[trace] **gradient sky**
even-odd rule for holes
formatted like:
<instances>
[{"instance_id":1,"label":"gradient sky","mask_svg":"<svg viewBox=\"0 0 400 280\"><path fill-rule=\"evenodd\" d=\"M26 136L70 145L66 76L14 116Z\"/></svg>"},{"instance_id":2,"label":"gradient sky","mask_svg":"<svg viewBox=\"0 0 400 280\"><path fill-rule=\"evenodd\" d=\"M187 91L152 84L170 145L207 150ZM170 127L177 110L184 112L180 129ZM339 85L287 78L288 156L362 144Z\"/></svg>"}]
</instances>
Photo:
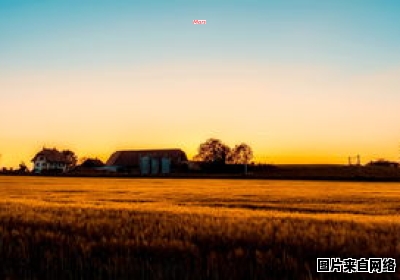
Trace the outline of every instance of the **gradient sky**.
<instances>
[{"instance_id":1,"label":"gradient sky","mask_svg":"<svg viewBox=\"0 0 400 280\"><path fill-rule=\"evenodd\" d=\"M244 142L252 146L257 161L272 163L347 163L347 156L360 154L363 163L378 158L398 160L400 145L400 1L339 1L121 1L34 1L2 0L0 4L0 155L0 166L17 166L22 161L30 164L30 159L44 146L72 149L79 157L96 156L104 160L115 150L149 148L182 148L190 157L194 155L200 143L211 137L219 138L231 146ZM206 19L207 25L192 25L193 19Z\"/></svg>"}]
</instances>

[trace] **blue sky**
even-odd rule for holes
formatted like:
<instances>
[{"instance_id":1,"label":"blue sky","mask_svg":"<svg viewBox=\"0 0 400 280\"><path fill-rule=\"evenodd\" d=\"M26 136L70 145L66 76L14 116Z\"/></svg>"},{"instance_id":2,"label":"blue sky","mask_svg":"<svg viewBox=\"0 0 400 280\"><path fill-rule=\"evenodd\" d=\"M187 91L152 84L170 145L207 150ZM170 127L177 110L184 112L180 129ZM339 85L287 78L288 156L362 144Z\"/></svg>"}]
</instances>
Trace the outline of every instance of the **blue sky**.
<instances>
[{"instance_id":1,"label":"blue sky","mask_svg":"<svg viewBox=\"0 0 400 280\"><path fill-rule=\"evenodd\" d=\"M396 1L189 1L123 1L35 1L0 1L0 58L2 71L32 68L62 68L99 67L113 65L117 67L155 60L212 59L240 59L276 63L302 63L327 64L347 70L362 71L367 67L371 70L381 67L396 65L400 60L400 3ZM208 25L194 28L190 22L194 19L207 19Z\"/></svg>"}]
</instances>

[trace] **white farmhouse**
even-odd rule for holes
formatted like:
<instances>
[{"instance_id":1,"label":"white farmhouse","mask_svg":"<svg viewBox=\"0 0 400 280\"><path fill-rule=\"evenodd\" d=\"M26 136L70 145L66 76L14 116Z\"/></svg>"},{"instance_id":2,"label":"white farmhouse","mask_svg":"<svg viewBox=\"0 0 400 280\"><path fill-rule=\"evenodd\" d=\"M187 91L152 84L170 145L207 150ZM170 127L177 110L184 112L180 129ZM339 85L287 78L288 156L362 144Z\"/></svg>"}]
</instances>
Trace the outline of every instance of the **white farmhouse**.
<instances>
[{"instance_id":1,"label":"white farmhouse","mask_svg":"<svg viewBox=\"0 0 400 280\"><path fill-rule=\"evenodd\" d=\"M43 148L43 151L38 152L32 160L33 164L33 173L42 173L43 171L47 171L66 172L73 163L70 156L66 152L61 152L54 148L50 149Z\"/></svg>"}]
</instances>

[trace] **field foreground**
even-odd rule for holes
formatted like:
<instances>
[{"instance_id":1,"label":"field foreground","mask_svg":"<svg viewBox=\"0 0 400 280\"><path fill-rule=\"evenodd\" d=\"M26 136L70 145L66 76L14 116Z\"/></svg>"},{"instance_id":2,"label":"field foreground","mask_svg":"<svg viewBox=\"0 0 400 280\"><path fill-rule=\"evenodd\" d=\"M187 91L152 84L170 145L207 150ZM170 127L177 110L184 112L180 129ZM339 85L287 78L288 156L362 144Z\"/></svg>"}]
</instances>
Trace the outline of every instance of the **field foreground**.
<instances>
[{"instance_id":1,"label":"field foreground","mask_svg":"<svg viewBox=\"0 0 400 280\"><path fill-rule=\"evenodd\" d=\"M356 183L304 181L139 179L92 179L29 177L15 177L1 176L0 181L0 279L399 279L400 247L400 183ZM369 274L365 273L317 273L317 257L363 258L380 257L395 258L397 264L396 273Z\"/></svg>"}]
</instances>

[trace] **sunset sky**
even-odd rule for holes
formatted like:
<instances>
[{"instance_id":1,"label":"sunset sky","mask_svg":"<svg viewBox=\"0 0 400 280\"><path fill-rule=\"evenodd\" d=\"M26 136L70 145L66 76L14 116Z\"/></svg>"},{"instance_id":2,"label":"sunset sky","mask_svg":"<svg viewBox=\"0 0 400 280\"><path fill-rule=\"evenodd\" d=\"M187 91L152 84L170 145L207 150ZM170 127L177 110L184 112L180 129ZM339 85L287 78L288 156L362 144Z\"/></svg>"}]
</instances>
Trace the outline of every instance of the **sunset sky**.
<instances>
[{"instance_id":1,"label":"sunset sky","mask_svg":"<svg viewBox=\"0 0 400 280\"><path fill-rule=\"evenodd\" d=\"M0 166L17 166L23 160L31 166L30 160L43 146L72 149L80 157L97 156L105 161L114 150L152 148L181 148L192 158L200 143L211 137L219 138L231 147L244 141L252 147L257 161L272 163L347 163L347 156L360 154L363 163L379 158L399 160L400 145L400 1L347 1L143 1L29 1L7 0L0 2L0 155ZM192 25L193 19L205 19L206 25Z\"/></svg>"}]
</instances>

